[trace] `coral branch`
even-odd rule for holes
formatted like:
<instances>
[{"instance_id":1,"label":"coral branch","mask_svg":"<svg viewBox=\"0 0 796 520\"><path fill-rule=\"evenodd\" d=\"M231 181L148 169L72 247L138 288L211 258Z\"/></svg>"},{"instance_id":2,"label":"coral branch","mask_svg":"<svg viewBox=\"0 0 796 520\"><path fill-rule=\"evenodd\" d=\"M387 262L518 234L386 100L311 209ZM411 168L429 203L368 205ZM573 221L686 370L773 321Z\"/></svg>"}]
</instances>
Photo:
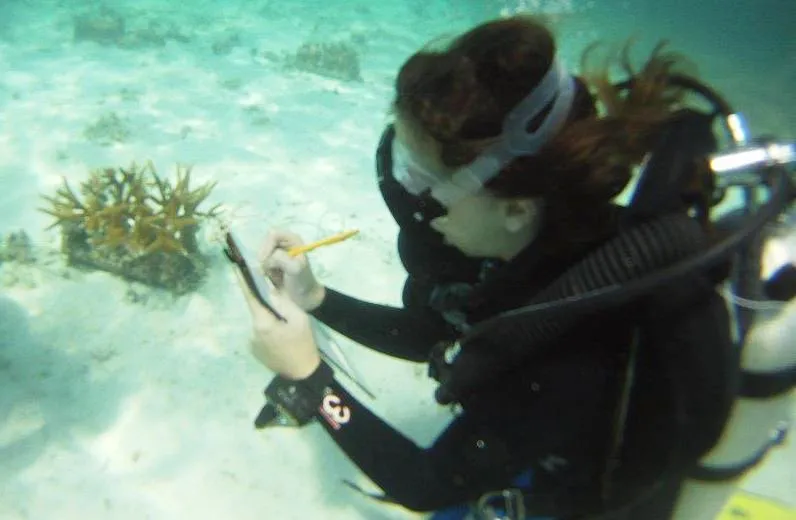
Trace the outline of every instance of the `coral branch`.
<instances>
[{"instance_id":1,"label":"coral branch","mask_svg":"<svg viewBox=\"0 0 796 520\"><path fill-rule=\"evenodd\" d=\"M221 205L216 205L207 211L198 211L199 206L207 199L216 183L207 183L191 190L191 167L178 165L174 184L160 177L150 160L140 166L133 162L129 168L103 168L92 171L88 180L80 185L81 200L64 179L64 185L56 191L55 196L41 196L50 206L39 209L56 219L50 227L61 226L64 249L72 262L87 264L138 280L172 288L185 286L180 277L189 276L194 282L201 277L195 272L204 265L197 247L196 233L203 220L217 214Z\"/></svg>"}]
</instances>

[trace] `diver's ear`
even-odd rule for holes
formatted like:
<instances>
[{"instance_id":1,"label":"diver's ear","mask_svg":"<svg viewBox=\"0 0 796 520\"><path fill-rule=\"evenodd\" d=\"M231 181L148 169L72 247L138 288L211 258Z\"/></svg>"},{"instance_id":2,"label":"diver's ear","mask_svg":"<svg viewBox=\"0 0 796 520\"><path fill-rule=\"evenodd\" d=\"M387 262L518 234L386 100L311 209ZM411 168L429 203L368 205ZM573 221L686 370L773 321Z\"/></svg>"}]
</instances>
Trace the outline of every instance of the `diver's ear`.
<instances>
[{"instance_id":1,"label":"diver's ear","mask_svg":"<svg viewBox=\"0 0 796 520\"><path fill-rule=\"evenodd\" d=\"M534 198L522 198L504 201L503 208L505 226L507 230L514 233L536 226L539 220L541 213L541 203L540 199Z\"/></svg>"}]
</instances>

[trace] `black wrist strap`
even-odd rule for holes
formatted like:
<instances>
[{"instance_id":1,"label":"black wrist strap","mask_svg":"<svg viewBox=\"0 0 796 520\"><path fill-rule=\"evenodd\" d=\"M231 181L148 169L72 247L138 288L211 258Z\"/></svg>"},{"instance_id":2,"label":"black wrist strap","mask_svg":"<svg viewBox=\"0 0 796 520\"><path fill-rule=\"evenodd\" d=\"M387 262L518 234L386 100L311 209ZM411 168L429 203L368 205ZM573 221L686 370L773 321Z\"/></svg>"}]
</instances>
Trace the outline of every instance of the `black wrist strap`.
<instances>
[{"instance_id":1,"label":"black wrist strap","mask_svg":"<svg viewBox=\"0 0 796 520\"><path fill-rule=\"evenodd\" d=\"M290 380L278 375L272 380L264 392L267 402L255 420L255 427L259 429L269 426L303 426L312 420L322 401L327 387L334 381L334 374L332 369L325 361L321 361L320 365L308 378L301 380Z\"/></svg>"}]
</instances>

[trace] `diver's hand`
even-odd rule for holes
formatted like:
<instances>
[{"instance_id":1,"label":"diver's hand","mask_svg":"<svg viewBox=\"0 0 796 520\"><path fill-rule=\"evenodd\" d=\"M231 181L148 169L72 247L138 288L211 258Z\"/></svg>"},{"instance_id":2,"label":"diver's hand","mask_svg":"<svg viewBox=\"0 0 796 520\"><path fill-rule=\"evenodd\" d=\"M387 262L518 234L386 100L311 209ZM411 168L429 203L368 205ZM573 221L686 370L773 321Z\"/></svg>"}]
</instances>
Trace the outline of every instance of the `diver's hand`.
<instances>
[{"instance_id":1,"label":"diver's hand","mask_svg":"<svg viewBox=\"0 0 796 520\"><path fill-rule=\"evenodd\" d=\"M275 229L269 233L259 251L258 259L264 272L278 289L284 290L297 305L307 312L319 307L325 296L325 287L318 282L313 274L306 255L302 254L292 258L287 252L291 248L304 245L303 241L297 234L282 230Z\"/></svg>"},{"instance_id":2,"label":"diver's hand","mask_svg":"<svg viewBox=\"0 0 796 520\"><path fill-rule=\"evenodd\" d=\"M310 317L294 303L288 295L277 289L271 291L270 299L275 308L287 321L281 321L271 312L259 303L240 273L236 270L237 278L243 292L252 316L253 334L250 345L252 353L257 360L272 371L288 379L295 380L302 380L313 374L321 362L320 354L313 334Z\"/></svg>"}]
</instances>

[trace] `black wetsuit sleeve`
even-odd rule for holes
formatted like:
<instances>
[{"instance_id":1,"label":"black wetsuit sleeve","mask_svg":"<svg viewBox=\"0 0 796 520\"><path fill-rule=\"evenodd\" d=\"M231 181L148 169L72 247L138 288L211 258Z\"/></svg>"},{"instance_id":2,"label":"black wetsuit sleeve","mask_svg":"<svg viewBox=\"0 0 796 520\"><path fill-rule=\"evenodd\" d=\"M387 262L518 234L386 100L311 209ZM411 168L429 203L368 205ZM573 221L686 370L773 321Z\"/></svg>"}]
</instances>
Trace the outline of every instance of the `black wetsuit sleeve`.
<instances>
[{"instance_id":1,"label":"black wetsuit sleeve","mask_svg":"<svg viewBox=\"0 0 796 520\"><path fill-rule=\"evenodd\" d=\"M455 337L446 322L432 312L424 312L420 309L399 308L362 301L328 288L323 303L310 313L315 317L328 326L352 340L376 351L395 357L411 361L422 362L428 361L431 349L437 342Z\"/></svg>"},{"instance_id":2,"label":"black wetsuit sleeve","mask_svg":"<svg viewBox=\"0 0 796 520\"><path fill-rule=\"evenodd\" d=\"M552 453L565 457L571 468L583 468L583 459L567 450L566 446L582 447L591 436L604 405L606 373L578 362L574 364L552 365L537 380L540 388L549 388L535 403L524 400L495 403L488 417L464 413L456 417L428 448L421 447L396 430L359 402L336 381L331 384L316 416L331 437L353 462L396 503L416 511L428 511L472 501L487 491L503 489L519 474ZM577 374L578 385L560 383L573 379L573 367Z\"/></svg>"},{"instance_id":3,"label":"black wetsuit sleeve","mask_svg":"<svg viewBox=\"0 0 796 520\"><path fill-rule=\"evenodd\" d=\"M424 449L386 423L350 395L339 383L335 382L331 387L333 393L339 400L334 402L344 415L350 417L348 423L336 425L333 419L334 411L328 412L328 405L320 405L317 418L336 443L359 468L364 473L385 492L387 499L415 511L431 511L447 505L465 502L472 497L473 489L451 469L452 458L444 450ZM466 428L464 419L456 419L448 430L461 430ZM460 472L470 478L479 474Z\"/></svg>"}]
</instances>

